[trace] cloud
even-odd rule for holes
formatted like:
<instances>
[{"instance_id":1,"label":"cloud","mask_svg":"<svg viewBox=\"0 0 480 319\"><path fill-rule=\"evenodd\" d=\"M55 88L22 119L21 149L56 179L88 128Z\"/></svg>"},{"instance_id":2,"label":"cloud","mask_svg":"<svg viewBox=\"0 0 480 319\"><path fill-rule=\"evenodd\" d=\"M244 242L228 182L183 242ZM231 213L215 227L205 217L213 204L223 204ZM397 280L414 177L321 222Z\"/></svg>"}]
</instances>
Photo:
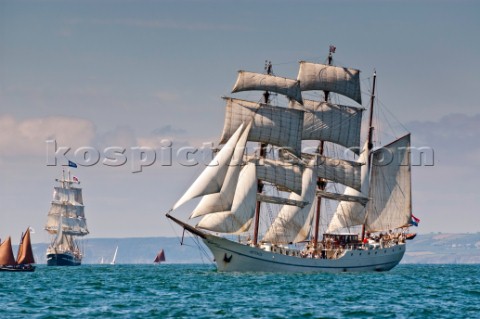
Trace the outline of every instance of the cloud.
<instances>
[{"instance_id":1,"label":"cloud","mask_svg":"<svg viewBox=\"0 0 480 319\"><path fill-rule=\"evenodd\" d=\"M109 131L98 137L97 142L98 147L101 149L114 146L119 147L128 148L137 145L137 140L134 131L131 127L127 126L118 126L113 130Z\"/></svg>"},{"instance_id":2,"label":"cloud","mask_svg":"<svg viewBox=\"0 0 480 319\"><path fill-rule=\"evenodd\" d=\"M165 125L161 127L154 130L153 133L154 135L161 136L174 136L183 135L187 133L188 132L184 129L180 128L176 128L171 125Z\"/></svg>"},{"instance_id":3,"label":"cloud","mask_svg":"<svg viewBox=\"0 0 480 319\"><path fill-rule=\"evenodd\" d=\"M472 165L477 166L480 159L480 114L470 116L468 115L455 113L446 115L437 121L416 121L408 123L407 126L411 129L413 142L413 146L427 146L433 148L435 155L435 160L436 164L447 165Z\"/></svg>"},{"instance_id":4,"label":"cloud","mask_svg":"<svg viewBox=\"0 0 480 319\"><path fill-rule=\"evenodd\" d=\"M82 146L90 145L95 133L95 127L93 123L87 120L73 117L65 117L59 116L40 118L34 118L22 120L18 120L11 116L7 115L0 117L0 156L10 157L22 155L44 156L46 153L46 140L56 140L57 145L75 148Z\"/></svg>"}]
</instances>

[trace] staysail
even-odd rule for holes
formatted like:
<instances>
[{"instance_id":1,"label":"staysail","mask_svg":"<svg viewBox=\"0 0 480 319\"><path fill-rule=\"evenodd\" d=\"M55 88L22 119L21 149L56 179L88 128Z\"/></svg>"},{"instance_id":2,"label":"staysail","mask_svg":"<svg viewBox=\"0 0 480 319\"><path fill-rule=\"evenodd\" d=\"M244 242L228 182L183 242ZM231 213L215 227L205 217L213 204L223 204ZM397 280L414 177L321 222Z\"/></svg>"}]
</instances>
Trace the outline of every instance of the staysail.
<instances>
[{"instance_id":1,"label":"staysail","mask_svg":"<svg viewBox=\"0 0 480 319\"><path fill-rule=\"evenodd\" d=\"M232 204L239 175L244 163L243 159L248 135L251 127L251 121L247 126L238 140L231 159L229 163L225 178L222 186L219 192L205 195L189 217L192 218L215 212L227 211L231 209Z\"/></svg>"},{"instance_id":2,"label":"staysail","mask_svg":"<svg viewBox=\"0 0 480 319\"><path fill-rule=\"evenodd\" d=\"M257 187L256 167L254 163L249 163L241 170L231 209L230 211L219 212L206 215L199 222L196 227L217 232L228 233L239 233L247 231L249 228L255 211Z\"/></svg>"},{"instance_id":3,"label":"staysail","mask_svg":"<svg viewBox=\"0 0 480 319\"><path fill-rule=\"evenodd\" d=\"M228 167L234 151L243 129L244 124L240 123L235 132L224 146L185 193L175 204L172 209L173 210L192 199L200 196L219 192L224 182L225 177L227 173Z\"/></svg>"}]
</instances>

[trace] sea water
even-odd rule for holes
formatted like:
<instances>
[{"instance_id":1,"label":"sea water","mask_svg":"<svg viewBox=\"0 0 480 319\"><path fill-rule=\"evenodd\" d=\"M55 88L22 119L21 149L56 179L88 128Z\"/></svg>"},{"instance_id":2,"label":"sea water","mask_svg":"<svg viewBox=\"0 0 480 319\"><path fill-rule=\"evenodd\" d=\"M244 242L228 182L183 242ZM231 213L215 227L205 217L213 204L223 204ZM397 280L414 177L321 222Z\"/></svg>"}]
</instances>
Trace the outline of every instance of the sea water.
<instances>
[{"instance_id":1,"label":"sea water","mask_svg":"<svg viewBox=\"0 0 480 319\"><path fill-rule=\"evenodd\" d=\"M83 265L79 267L48 267L40 264L34 273L12 273L0 272L0 318L205 318L480 318L480 265L400 265L388 272L377 273L305 274L247 273L218 273L212 265L161 264L157 265Z\"/></svg>"}]
</instances>

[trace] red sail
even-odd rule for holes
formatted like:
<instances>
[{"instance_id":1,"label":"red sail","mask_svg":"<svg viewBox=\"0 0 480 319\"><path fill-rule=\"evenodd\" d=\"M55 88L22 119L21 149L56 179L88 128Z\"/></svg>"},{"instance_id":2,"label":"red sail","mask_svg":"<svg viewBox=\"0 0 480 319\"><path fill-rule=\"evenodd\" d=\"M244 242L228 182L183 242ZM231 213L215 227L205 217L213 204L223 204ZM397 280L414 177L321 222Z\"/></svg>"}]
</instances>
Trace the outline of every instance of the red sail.
<instances>
[{"instance_id":1,"label":"red sail","mask_svg":"<svg viewBox=\"0 0 480 319\"><path fill-rule=\"evenodd\" d=\"M165 258L165 254L163 248L157 255L154 261L154 263L161 263L161 262L166 260Z\"/></svg>"},{"instance_id":2,"label":"red sail","mask_svg":"<svg viewBox=\"0 0 480 319\"><path fill-rule=\"evenodd\" d=\"M10 235L0 246L0 265L7 266L12 266L16 265L15 259L12 248Z\"/></svg>"},{"instance_id":3,"label":"red sail","mask_svg":"<svg viewBox=\"0 0 480 319\"><path fill-rule=\"evenodd\" d=\"M34 264L35 262L31 244L30 235L30 231L28 227L26 231L23 235L19 248L17 256L17 264Z\"/></svg>"}]
</instances>

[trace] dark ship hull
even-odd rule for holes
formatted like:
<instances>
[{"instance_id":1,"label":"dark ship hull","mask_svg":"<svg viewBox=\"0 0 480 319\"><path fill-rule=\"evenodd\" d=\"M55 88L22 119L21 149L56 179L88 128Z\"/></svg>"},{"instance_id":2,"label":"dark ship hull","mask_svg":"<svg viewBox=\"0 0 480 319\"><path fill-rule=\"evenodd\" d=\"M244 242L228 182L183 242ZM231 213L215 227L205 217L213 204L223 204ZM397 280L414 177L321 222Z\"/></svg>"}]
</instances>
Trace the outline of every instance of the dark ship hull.
<instances>
[{"instance_id":1,"label":"dark ship hull","mask_svg":"<svg viewBox=\"0 0 480 319\"><path fill-rule=\"evenodd\" d=\"M34 272L36 267L32 265L17 265L15 266L0 266L0 271L17 272Z\"/></svg>"},{"instance_id":2,"label":"dark ship hull","mask_svg":"<svg viewBox=\"0 0 480 319\"><path fill-rule=\"evenodd\" d=\"M47 254L47 265L50 266L77 266L81 265L81 258L76 257L72 254L64 253L54 253L50 254Z\"/></svg>"}]
</instances>

